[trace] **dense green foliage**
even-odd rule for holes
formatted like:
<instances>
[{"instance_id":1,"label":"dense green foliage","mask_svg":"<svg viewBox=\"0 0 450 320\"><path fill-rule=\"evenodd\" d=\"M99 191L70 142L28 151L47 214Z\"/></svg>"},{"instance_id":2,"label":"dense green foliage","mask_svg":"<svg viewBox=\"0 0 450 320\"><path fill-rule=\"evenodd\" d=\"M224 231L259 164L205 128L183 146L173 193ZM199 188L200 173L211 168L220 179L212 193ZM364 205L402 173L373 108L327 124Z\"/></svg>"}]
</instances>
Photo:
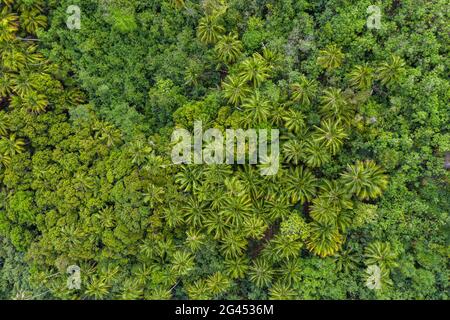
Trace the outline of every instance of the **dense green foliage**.
<instances>
[{"instance_id":1,"label":"dense green foliage","mask_svg":"<svg viewBox=\"0 0 450 320\"><path fill-rule=\"evenodd\" d=\"M444 0L388 0L376 3L366 0L153 0L0 0L0 299L95 299L448 299L449 173L444 166L445 153L450 151L449 117L450 109L448 2ZM281 168L274 176L261 176L257 165L174 165L171 161L171 133L176 126L192 130L195 119L203 121L204 128L280 128ZM381 29L367 28L367 7L375 3L381 7ZM69 265L80 265L82 285L77 291L66 286ZM81 29L69 29L66 25L69 5L81 7ZM381 269L380 288L369 288L374 265Z\"/></svg>"}]
</instances>

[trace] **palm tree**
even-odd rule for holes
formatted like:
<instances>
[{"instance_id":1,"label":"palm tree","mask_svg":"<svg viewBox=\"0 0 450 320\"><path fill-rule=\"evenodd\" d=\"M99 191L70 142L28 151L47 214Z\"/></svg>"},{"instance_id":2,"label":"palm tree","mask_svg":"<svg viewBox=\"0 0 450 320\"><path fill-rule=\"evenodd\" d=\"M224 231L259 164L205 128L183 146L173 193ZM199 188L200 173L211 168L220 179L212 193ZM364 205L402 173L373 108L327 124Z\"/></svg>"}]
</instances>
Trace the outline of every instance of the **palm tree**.
<instances>
[{"instance_id":1,"label":"palm tree","mask_svg":"<svg viewBox=\"0 0 450 320\"><path fill-rule=\"evenodd\" d=\"M329 45L325 48L326 49L320 51L319 54L319 58L318 56L317 62L320 66L328 71L330 71L334 69L339 67L342 63L344 58L344 54L342 52L340 48L333 44Z\"/></svg>"},{"instance_id":2,"label":"palm tree","mask_svg":"<svg viewBox=\"0 0 450 320\"><path fill-rule=\"evenodd\" d=\"M397 56L392 55L387 62L381 63L377 69L377 77L383 85L391 86L399 82L404 74L405 70L405 63L403 59Z\"/></svg>"},{"instance_id":3,"label":"palm tree","mask_svg":"<svg viewBox=\"0 0 450 320\"><path fill-rule=\"evenodd\" d=\"M185 0L170 0L170 4L175 8L178 9L182 9L185 5Z\"/></svg>"},{"instance_id":4,"label":"palm tree","mask_svg":"<svg viewBox=\"0 0 450 320\"><path fill-rule=\"evenodd\" d=\"M205 280L201 279L200 279L191 284L187 284L186 287L186 291L190 299L199 300L207 300L211 299L211 292L209 287Z\"/></svg>"},{"instance_id":5,"label":"palm tree","mask_svg":"<svg viewBox=\"0 0 450 320\"><path fill-rule=\"evenodd\" d=\"M94 137L99 140L103 142L105 142L107 147L111 147L117 144L121 141L121 134L120 130L116 129L113 125L107 122L103 121L97 121L94 125L93 130L94 128L95 133Z\"/></svg>"},{"instance_id":6,"label":"palm tree","mask_svg":"<svg viewBox=\"0 0 450 320\"><path fill-rule=\"evenodd\" d=\"M9 166L11 162L11 157L8 155L7 155L0 153L0 169L2 169L4 167L9 167Z\"/></svg>"},{"instance_id":7,"label":"palm tree","mask_svg":"<svg viewBox=\"0 0 450 320\"><path fill-rule=\"evenodd\" d=\"M193 228L187 231L186 232L186 243L190 250L194 252L198 251L203 244L204 244L204 240L205 236L201 233L199 229L195 229Z\"/></svg>"},{"instance_id":8,"label":"palm tree","mask_svg":"<svg viewBox=\"0 0 450 320\"><path fill-rule=\"evenodd\" d=\"M242 231L245 236L254 239L261 239L264 235L265 232L268 227L268 226L264 221L264 220L259 217L255 215L253 215L244 220L243 225Z\"/></svg>"},{"instance_id":9,"label":"palm tree","mask_svg":"<svg viewBox=\"0 0 450 320\"><path fill-rule=\"evenodd\" d=\"M289 169L286 175L286 182L285 191L290 197L291 203L295 204L299 201L302 203L309 201L315 196L317 179L308 169L305 169L301 166L299 166L294 169Z\"/></svg>"},{"instance_id":10,"label":"palm tree","mask_svg":"<svg viewBox=\"0 0 450 320\"><path fill-rule=\"evenodd\" d=\"M348 76L349 80L351 86L359 89L364 90L368 89L372 87L374 75L373 76L374 69L369 66L366 64L362 65L359 65L354 68L350 73Z\"/></svg>"},{"instance_id":11,"label":"palm tree","mask_svg":"<svg viewBox=\"0 0 450 320\"><path fill-rule=\"evenodd\" d=\"M289 200L282 196L278 196L269 200L267 204L268 208L268 212L267 214L268 218L272 221L274 221L278 219L283 219L288 217L291 213L289 202Z\"/></svg>"},{"instance_id":12,"label":"palm tree","mask_svg":"<svg viewBox=\"0 0 450 320\"><path fill-rule=\"evenodd\" d=\"M6 136L10 126L10 119L8 113L4 112L5 111L0 111L0 136Z\"/></svg>"},{"instance_id":13,"label":"palm tree","mask_svg":"<svg viewBox=\"0 0 450 320\"><path fill-rule=\"evenodd\" d=\"M283 146L283 151L284 157L287 162L291 162L298 165L303 157L303 155L305 147L305 143L301 140L297 139L291 139L284 143Z\"/></svg>"},{"instance_id":14,"label":"palm tree","mask_svg":"<svg viewBox=\"0 0 450 320\"><path fill-rule=\"evenodd\" d=\"M330 180L324 179L319 187L321 191L320 196L323 199L333 207L339 210L352 209L354 203L350 200L351 196L343 185L339 181L335 180Z\"/></svg>"},{"instance_id":15,"label":"palm tree","mask_svg":"<svg viewBox=\"0 0 450 320\"><path fill-rule=\"evenodd\" d=\"M222 92L225 98L227 98L229 103L236 105L240 104L245 98L247 98L251 91L247 85L245 80L240 77L229 75L223 83L223 88Z\"/></svg>"},{"instance_id":16,"label":"palm tree","mask_svg":"<svg viewBox=\"0 0 450 320\"><path fill-rule=\"evenodd\" d=\"M192 197L190 197L187 202L185 206L183 208L184 215L186 220L186 223L193 227L201 227L208 212L208 210L205 203L201 202L196 199Z\"/></svg>"},{"instance_id":17,"label":"palm tree","mask_svg":"<svg viewBox=\"0 0 450 320\"><path fill-rule=\"evenodd\" d=\"M130 154L131 158L131 162L140 166L145 163L152 150L152 147L142 139L136 139L129 144L128 153Z\"/></svg>"},{"instance_id":18,"label":"palm tree","mask_svg":"<svg viewBox=\"0 0 450 320\"><path fill-rule=\"evenodd\" d=\"M9 41L11 41L15 39L15 34L18 30L19 25L18 21L18 17L15 13L11 13L9 8L6 6L1 10L0 15L0 42Z\"/></svg>"},{"instance_id":19,"label":"palm tree","mask_svg":"<svg viewBox=\"0 0 450 320\"><path fill-rule=\"evenodd\" d=\"M15 41L0 41L0 58L1 56L0 62L3 69L14 71L18 71L24 68L27 63L29 58L29 54L28 50L24 50L22 45Z\"/></svg>"},{"instance_id":20,"label":"palm tree","mask_svg":"<svg viewBox=\"0 0 450 320\"><path fill-rule=\"evenodd\" d=\"M318 255L324 257L332 255L336 253L339 249L344 240L338 229L336 225L332 223L328 223L312 222L310 225L310 237L307 242L307 246L309 250Z\"/></svg>"},{"instance_id":21,"label":"palm tree","mask_svg":"<svg viewBox=\"0 0 450 320\"><path fill-rule=\"evenodd\" d=\"M15 75L7 72L4 70L0 72L0 99L8 97L9 95L12 91L12 83L11 78Z\"/></svg>"},{"instance_id":22,"label":"palm tree","mask_svg":"<svg viewBox=\"0 0 450 320\"><path fill-rule=\"evenodd\" d=\"M218 42L219 37L226 29L218 23L219 17L218 15L210 15L203 17L199 20L199 24L197 30L197 34L200 40L206 44Z\"/></svg>"},{"instance_id":23,"label":"palm tree","mask_svg":"<svg viewBox=\"0 0 450 320\"><path fill-rule=\"evenodd\" d=\"M244 114L244 120L247 125L265 123L270 115L270 101L261 96L258 90L249 98L245 99L242 105Z\"/></svg>"},{"instance_id":24,"label":"palm tree","mask_svg":"<svg viewBox=\"0 0 450 320\"><path fill-rule=\"evenodd\" d=\"M169 206L163 209L163 216L166 223L168 227L173 228L174 228L180 225L184 222L182 211L178 208L177 208L170 205Z\"/></svg>"},{"instance_id":25,"label":"palm tree","mask_svg":"<svg viewBox=\"0 0 450 320\"><path fill-rule=\"evenodd\" d=\"M201 186L202 176L203 174L201 166L189 165L187 166L183 166L180 172L175 175L175 179L176 183L180 186L180 189L186 192L193 192L197 190Z\"/></svg>"},{"instance_id":26,"label":"palm tree","mask_svg":"<svg viewBox=\"0 0 450 320\"><path fill-rule=\"evenodd\" d=\"M93 216L99 221L99 225L101 226L102 230L113 228L116 224L114 211L113 207L106 207L102 209L97 213Z\"/></svg>"},{"instance_id":27,"label":"palm tree","mask_svg":"<svg viewBox=\"0 0 450 320\"><path fill-rule=\"evenodd\" d=\"M32 78L32 74L28 73L30 72L21 71L19 74L15 74L11 76L11 80L12 90L18 95L23 98L24 97L36 91L33 90L37 89L36 80Z\"/></svg>"},{"instance_id":28,"label":"palm tree","mask_svg":"<svg viewBox=\"0 0 450 320\"><path fill-rule=\"evenodd\" d=\"M323 224L335 224L336 220L339 213L339 209L332 206L325 198L318 197L312 200L313 204L310 210L310 216L316 221Z\"/></svg>"},{"instance_id":29,"label":"palm tree","mask_svg":"<svg viewBox=\"0 0 450 320\"><path fill-rule=\"evenodd\" d=\"M47 25L47 18L44 14L43 16L40 11L36 9L31 9L33 10L29 10L22 12L21 17L21 22L27 32L31 34L36 34L37 30L40 28L45 28Z\"/></svg>"},{"instance_id":30,"label":"palm tree","mask_svg":"<svg viewBox=\"0 0 450 320\"><path fill-rule=\"evenodd\" d=\"M243 236L237 232L233 231L228 231L223 238L222 241L221 249L223 253L226 258L234 258L240 256L241 256L247 245L247 242Z\"/></svg>"},{"instance_id":31,"label":"palm tree","mask_svg":"<svg viewBox=\"0 0 450 320\"><path fill-rule=\"evenodd\" d=\"M336 270L339 272L343 271L346 273L348 273L357 268L359 261L358 257L352 249L346 249L337 254L334 258L334 261L336 266Z\"/></svg>"},{"instance_id":32,"label":"palm tree","mask_svg":"<svg viewBox=\"0 0 450 320\"><path fill-rule=\"evenodd\" d=\"M248 269L248 259L244 256L240 256L242 257L238 257L230 259L226 259L224 263L225 269L226 274L232 279L240 279L244 278L246 273Z\"/></svg>"},{"instance_id":33,"label":"palm tree","mask_svg":"<svg viewBox=\"0 0 450 320\"><path fill-rule=\"evenodd\" d=\"M353 114L354 112L352 106L346 101L345 96L341 89L335 88L324 89L323 95L320 97L321 103L320 111L323 116L336 120L341 120L346 123L350 123L353 118Z\"/></svg>"},{"instance_id":34,"label":"palm tree","mask_svg":"<svg viewBox=\"0 0 450 320\"><path fill-rule=\"evenodd\" d=\"M219 37L219 40L215 47L215 51L219 59L225 63L228 64L235 62L242 53L243 47L242 42L238 38L237 34L231 34Z\"/></svg>"},{"instance_id":35,"label":"palm tree","mask_svg":"<svg viewBox=\"0 0 450 320\"><path fill-rule=\"evenodd\" d=\"M286 112L284 117L282 118L285 122L285 127L290 131L296 134L300 134L304 128L305 126L305 117L303 113L299 111L292 109L291 109Z\"/></svg>"},{"instance_id":36,"label":"palm tree","mask_svg":"<svg viewBox=\"0 0 450 320\"><path fill-rule=\"evenodd\" d=\"M230 286L232 282L230 282L232 281L220 272L213 273L215 274L210 275L206 281L206 285L209 290L213 295L217 295L222 293L226 291Z\"/></svg>"},{"instance_id":37,"label":"palm tree","mask_svg":"<svg viewBox=\"0 0 450 320\"><path fill-rule=\"evenodd\" d=\"M237 196L230 196L225 199L225 205L220 212L223 216L227 224L230 224L234 226L242 226L243 221L251 215L252 207L252 203L250 198L248 194L243 193Z\"/></svg>"},{"instance_id":38,"label":"palm tree","mask_svg":"<svg viewBox=\"0 0 450 320\"><path fill-rule=\"evenodd\" d=\"M279 281L278 280L269 290L269 299L272 300L291 300L295 298L296 294L295 290L294 290L287 284L283 282Z\"/></svg>"},{"instance_id":39,"label":"palm tree","mask_svg":"<svg viewBox=\"0 0 450 320\"><path fill-rule=\"evenodd\" d=\"M281 266L278 272L279 272L281 277L280 278L283 282L290 286L294 286L299 283L300 283L301 277L301 273L302 269L301 264L301 260L299 259L289 259L284 262Z\"/></svg>"},{"instance_id":40,"label":"palm tree","mask_svg":"<svg viewBox=\"0 0 450 320\"><path fill-rule=\"evenodd\" d=\"M189 253L185 251L177 250L179 251L174 252L172 258L172 269L171 267L172 272L174 272L177 277L181 276L185 276L189 274L194 268L195 264L194 261L194 257Z\"/></svg>"},{"instance_id":41,"label":"palm tree","mask_svg":"<svg viewBox=\"0 0 450 320\"><path fill-rule=\"evenodd\" d=\"M102 299L106 297L109 293L110 287L107 283L105 279L100 277L94 277L88 283L86 287L85 293L88 297L92 297L95 299Z\"/></svg>"},{"instance_id":42,"label":"palm tree","mask_svg":"<svg viewBox=\"0 0 450 320\"><path fill-rule=\"evenodd\" d=\"M21 153L25 151L25 142L24 140L20 138L16 138L16 134L12 134L8 137L10 138L5 137L1 137L0 142L0 153L1 153L8 156L13 156L17 154Z\"/></svg>"},{"instance_id":43,"label":"palm tree","mask_svg":"<svg viewBox=\"0 0 450 320\"><path fill-rule=\"evenodd\" d=\"M303 158L306 163L308 167L314 168L319 167L331 161L331 155L323 143L318 143L312 139L309 141L307 141L303 150Z\"/></svg>"},{"instance_id":44,"label":"palm tree","mask_svg":"<svg viewBox=\"0 0 450 320\"><path fill-rule=\"evenodd\" d=\"M23 98L19 96L13 96L10 105L16 108L20 107L24 108L33 113L39 113L44 112L48 104L48 101L46 96L42 94L39 94L34 90L27 93Z\"/></svg>"},{"instance_id":45,"label":"palm tree","mask_svg":"<svg viewBox=\"0 0 450 320\"><path fill-rule=\"evenodd\" d=\"M239 75L245 81L251 81L255 87L259 86L263 81L269 78L270 67L265 60L259 53L256 53L251 56L253 57L248 58L241 63L240 68L241 71Z\"/></svg>"},{"instance_id":46,"label":"palm tree","mask_svg":"<svg viewBox=\"0 0 450 320\"><path fill-rule=\"evenodd\" d=\"M272 247L272 251L275 257L285 259L293 259L298 257L303 244L295 238L278 235L271 241Z\"/></svg>"},{"instance_id":47,"label":"palm tree","mask_svg":"<svg viewBox=\"0 0 450 320\"><path fill-rule=\"evenodd\" d=\"M165 191L164 188L156 186L156 185L150 183L146 188L146 192L142 194L144 198L143 199L144 203L148 204L150 208L154 209L156 205L163 202L164 198Z\"/></svg>"},{"instance_id":48,"label":"palm tree","mask_svg":"<svg viewBox=\"0 0 450 320\"><path fill-rule=\"evenodd\" d=\"M267 287L271 284L274 274L274 272L271 266L267 260L260 258L255 260L249 270L249 278L256 286L261 288L263 287Z\"/></svg>"},{"instance_id":49,"label":"palm tree","mask_svg":"<svg viewBox=\"0 0 450 320\"><path fill-rule=\"evenodd\" d=\"M226 223L225 219L224 214L220 212L218 213L215 211L211 211L206 217L204 222L203 225L206 229L208 233L213 235L214 239L218 239L223 238L226 232L229 228Z\"/></svg>"},{"instance_id":50,"label":"palm tree","mask_svg":"<svg viewBox=\"0 0 450 320\"><path fill-rule=\"evenodd\" d=\"M314 141L319 144L323 143L322 144L334 155L341 149L343 144L343 140L348 136L345 131L343 127L341 127L339 121L333 121L329 119L322 121L321 127L315 126L316 131L313 135Z\"/></svg>"},{"instance_id":51,"label":"palm tree","mask_svg":"<svg viewBox=\"0 0 450 320\"><path fill-rule=\"evenodd\" d=\"M318 86L317 81L313 79L309 81L303 74L300 78L299 82L295 83L291 85L292 97L293 100L302 104L302 105L309 106L317 91Z\"/></svg>"},{"instance_id":52,"label":"palm tree","mask_svg":"<svg viewBox=\"0 0 450 320\"><path fill-rule=\"evenodd\" d=\"M381 195L383 191L387 188L388 178L384 173L384 171L371 160L365 161L357 161L355 165L347 165L347 171L341 175L341 184L347 186L348 190L362 200L365 199L374 199Z\"/></svg>"},{"instance_id":53,"label":"palm tree","mask_svg":"<svg viewBox=\"0 0 450 320\"><path fill-rule=\"evenodd\" d=\"M396 261L397 257L396 253L392 251L390 244L391 243L385 242L376 241L369 244L365 249L365 256L366 260L365 261L366 265L378 265L382 269L390 270L390 269L394 268L399 265Z\"/></svg>"}]
</instances>

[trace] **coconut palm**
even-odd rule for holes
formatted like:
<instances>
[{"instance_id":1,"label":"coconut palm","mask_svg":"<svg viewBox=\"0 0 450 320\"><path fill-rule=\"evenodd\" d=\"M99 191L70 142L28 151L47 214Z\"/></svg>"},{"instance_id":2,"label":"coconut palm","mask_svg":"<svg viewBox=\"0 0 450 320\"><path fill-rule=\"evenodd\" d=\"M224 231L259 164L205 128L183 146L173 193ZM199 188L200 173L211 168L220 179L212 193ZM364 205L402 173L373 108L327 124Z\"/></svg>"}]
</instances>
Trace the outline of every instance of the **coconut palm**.
<instances>
[{"instance_id":1,"label":"coconut palm","mask_svg":"<svg viewBox=\"0 0 450 320\"><path fill-rule=\"evenodd\" d=\"M228 64L235 62L242 53L243 47L242 42L238 38L237 34L228 34L230 35L221 36L215 47L215 51L219 59L225 63Z\"/></svg>"},{"instance_id":2,"label":"coconut palm","mask_svg":"<svg viewBox=\"0 0 450 320\"><path fill-rule=\"evenodd\" d=\"M296 102L300 102L302 105L309 106L317 91L318 86L317 81L313 79L309 80L302 74L299 81L291 85L292 99Z\"/></svg>"},{"instance_id":3,"label":"coconut palm","mask_svg":"<svg viewBox=\"0 0 450 320\"><path fill-rule=\"evenodd\" d=\"M241 78L241 77L230 75L229 74L223 83L223 88L222 92L225 98L227 98L229 103L236 105L240 104L243 100L247 98L251 92L251 91L247 85L246 81Z\"/></svg>"},{"instance_id":4,"label":"coconut palm","mask_svg":"<svg viewBox=\"0 0 450 320\"><path fill-rule=\"evenodd\" d=\"M348 165L346 172L341 175L341 183L346 186L349 191L361 199L374 199L381 195L383 191L387 188L388 180L387 175L384 174L384 170L377 166L374 161L370 160L365 161L358 161L353 165Z\"/></svg>"},{"instance_id":5,"label":"coconut palm","mask_svg":"<svg viewBox=\"0 0 450 320\"><path fill-rule=\"evenodd\" d=\"M309 250L318 255L324 257L332 255L336 253L339 249L344 240L342 235L340 234L337 226L333 223L328 223L312 222L310 225L310 236L307 242L307 246Z\"/></svg>"},{"instance_id":6,"label":"coconut palm","mask_svg":"<svg viewBox=\"0 0 450 320\"><path fill-rule=\"evenodd\" d=\"M341 126L339 121L334 121L330 119L322 121L321 127L315 126L315 132L313 136L314 141L319 144L322 144L334 155L341 149L344 141L348 136L343 127Z\"/></svg>"},{"instance_id":7,"label":"coconut palm","mask_svg":"<svg viewBox=\"0 0 450 320\"><path fill-rule=\"evenodd\" d=\"M371 88L373 83L374 76L374 72L373 68L372 68L366 64L362 65L359 65L354 68L349 74L348 76L349 80L351 86L359 89L364 90Z\"/></svg>"},{"instance_id":8,"label":"coconut palm","mask_svg":"<svg viewBox=\"0 0 450 320\"><path fill-rule=\"evenodd\" d=\"M318 56L317 62L320 66L328 71L330 71L339 67L342 63L344 58L344 54L342 52L340 48L333 44L329 45L325 48L326 49L320 51L319 54L319 58Z\"/></svg>"},{"instance_id":9,"label":"coconut palm","mask_svg":"<svg viewBox=\"0 0 450 320\"><path fill-rule=\"evenodd\" d=\"M381 63L377 69L377 77L381 82L384 85L390 86L399 82L405 72L405 63L403 59L397 56L392 55L387 62Z\"/></svg>"},{"instance_id":10,"label":"coconut palm","mask_svg":"<svg viewBox=\"0 0 450 320\"><path fill-rule=\"evenodd\" d=\"M269 77L270 67L265 60L259 53L255 53L250 57L243 61L240 66L240 70L241 70L239 74L241 78L245 81L249 81L253 83L254 87L258 86L265 80Z\"/></svg>"},{"instance_id":11,"label":"coconut palm","mask_svg":"<svg viewBox=\"0 0 450 320\"><path fill-rule=\"evenodd\" d=\"M197 34L200 40L206 44L218 42L219 36L225 31L225 28L219 24L219 19L218 15L208 15L201 18L197 30Z\"/></svg>"}]
</instances>

